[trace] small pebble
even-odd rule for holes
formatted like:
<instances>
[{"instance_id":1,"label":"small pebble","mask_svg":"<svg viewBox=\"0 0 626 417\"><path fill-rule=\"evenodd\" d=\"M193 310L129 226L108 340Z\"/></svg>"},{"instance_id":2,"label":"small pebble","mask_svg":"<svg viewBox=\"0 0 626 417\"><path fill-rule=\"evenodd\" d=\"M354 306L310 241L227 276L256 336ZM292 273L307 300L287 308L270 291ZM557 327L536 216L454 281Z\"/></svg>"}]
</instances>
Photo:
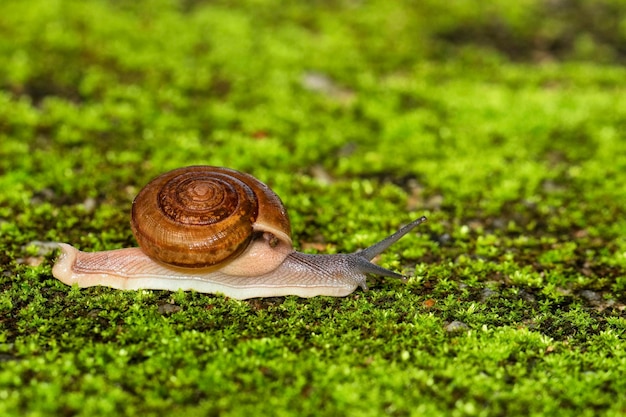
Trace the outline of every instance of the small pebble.
<instances>
[{"instance_id":1,"label":"small pebble","mask_svg":"<svg viewBox=\"0 0 626 417\"><path fill-rule=\"evenodd\" d=\"M498 292L495 291L489 288L483 288L480 293L479 299L482 303L483 302L498 295Z\"/></svg>"},{"instance_id":2,"label":"small pebble","mask_svg":"<svg viewBox=\"0 0 626 417\"><path fill-rule=\"evenodd\" d=\"M594 304L596 303L600 303L602 300L602 296L597 292L590 290L583 290L581 291L580 292L580 296L590 303Z\"/></svg>"},{"instance_id":3,"label":"small pebble","mask_svg":"<svg viewBox=\"0 0 626 417\"><path fill-rule=\"evenodd\" d=\"M177 312L181 310L181 307L174 304L166 303L158 306L158 312L161 314L172 314Z\"/></svg>"},{"instance_id":4,"label":"small pebble","mask_svg":"<svg viewBox=\"0 0 626 417\"><path fill-rule=\"evenodd\" d=\"M306 72L301 79L301 83L303 87L307 90L320 93L329 94L333 93L337 88L333 81L327 76L321 73L315 72Z\"/></svg>"},{"instance_id":5,"label":"small pebble","mask_svg":"<svg viewBox=\"0 0 626 417\"><path fill-rule=\"evenodd\" d=\"M438 243L442 246L444 246L450 244L452 240L452 236L450 234L446 233L440 235L436 235L434 239Z\"/></svg>"},{"instance_id":6,"label":"small pebble","mask_svg":"<svg viewBox=\"0 0 626 417\"><path fill-rule=\"evenodd\" d=\"M452 333L456 333L464 331L470 328L469 327L469 326L463 322L455 320L446 325L444 328L447 332Z\"/></svg>"},{"instance_id":7,"label":"small pebble","mask_svg":"<svg viewBox=\"0 0 626 417\"><path fill-rule=\"evenodd\" d=\"M84 200L83 205L84 210L88 213L90 213L94 211L97 206L97 202L95 198L91 197L89 197Z\"/></svg>"},{"instance_id":8,"label":"small pebble","mask_svg":"<svg viewBox=\"0 0 626 417\"><path fill-rule=\"evenodd\" d=\"M536 297L533 294L522 289L520 289L518 294L521 299L525 301L530 303L534 303L536 301Z\"/></svg>"}]
</instances>

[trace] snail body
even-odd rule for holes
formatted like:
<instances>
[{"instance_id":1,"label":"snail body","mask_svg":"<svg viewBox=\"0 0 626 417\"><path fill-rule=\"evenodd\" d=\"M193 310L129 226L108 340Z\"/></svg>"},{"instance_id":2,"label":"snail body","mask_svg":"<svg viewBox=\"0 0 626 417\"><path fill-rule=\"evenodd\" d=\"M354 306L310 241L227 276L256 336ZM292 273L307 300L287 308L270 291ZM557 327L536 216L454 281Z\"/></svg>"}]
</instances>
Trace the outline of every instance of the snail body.
<instances>
[{"instance_id":1,"label":"snail body","mask_svg":"<svg viewBox=\"0 0 626 417\"><path fill-rule=\"evenodd\" d=\"M367 290L366 275L371 274L406 279L401 275L372 263L371 259L427 219L422 217L406 225L395 233L367 249L350 254L314 255L297 252L292 248L289 219L279 197L264 184L250 175L226 168L205 166L193 166L170 171L156 178L143 188L133 202L131 213L131 227L140 247L98 252L83 252L65 243L59 244L61 253L52 270L53 276L66 284L82 287L101 285L119 289L193 290L205 293L220 293L235 299L292 295L310 297L319 295L342 296L350 294L358 287Z\"/></svg>"}]
</instances>

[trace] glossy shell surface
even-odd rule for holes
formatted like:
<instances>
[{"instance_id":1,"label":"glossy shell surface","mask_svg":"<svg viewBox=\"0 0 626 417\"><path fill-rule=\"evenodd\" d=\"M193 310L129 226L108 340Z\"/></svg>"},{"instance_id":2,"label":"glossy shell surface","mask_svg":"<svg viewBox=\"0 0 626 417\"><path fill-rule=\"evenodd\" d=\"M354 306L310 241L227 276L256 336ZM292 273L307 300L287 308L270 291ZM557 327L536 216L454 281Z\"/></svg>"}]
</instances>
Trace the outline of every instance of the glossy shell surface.
<instances>
[{"instance_id":1,"label":"glossy shell surface","mask_svg":"<svg viewBox=\"0 0 626 417\"><path fill-rule=\"evenodd\" d=\"M264 233L270 233L277 238L291 244L289 219L280 199L270 188L250 175L226 168L207 166L192 166L174 170L160 175L142 189L133 202L131 214L131 228L142 250L149 256L161 262L179 267L198 268L215 266L232 259L245 250L253 239L258 239Z\"/></svg>"}]
</instances>

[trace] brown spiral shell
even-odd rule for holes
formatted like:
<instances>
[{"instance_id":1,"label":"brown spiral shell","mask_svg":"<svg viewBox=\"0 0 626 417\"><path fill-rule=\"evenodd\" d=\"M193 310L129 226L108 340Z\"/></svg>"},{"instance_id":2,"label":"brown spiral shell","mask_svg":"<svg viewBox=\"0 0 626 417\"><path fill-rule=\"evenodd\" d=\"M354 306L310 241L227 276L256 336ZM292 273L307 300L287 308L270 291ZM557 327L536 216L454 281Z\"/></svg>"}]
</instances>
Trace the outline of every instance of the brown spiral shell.
<instances>
[{"instance_id":1,"label":"brown spiral shell","mask_svg":"<svg viewBox=\"0 0 626 417\"><path fill-rule=\"evenodd\" d=\"M133 202L131 214L131 225L134 235L143 251L149 256L161 262L181 267L208 267L219 264L235 257L243 251L253 239L265 232L291 244L289 219L280 198L264 184L250 175L231 169L209 166L192 166L174 170L163 174L153 180L142 189Z\"/></svg>"}]
</instances>

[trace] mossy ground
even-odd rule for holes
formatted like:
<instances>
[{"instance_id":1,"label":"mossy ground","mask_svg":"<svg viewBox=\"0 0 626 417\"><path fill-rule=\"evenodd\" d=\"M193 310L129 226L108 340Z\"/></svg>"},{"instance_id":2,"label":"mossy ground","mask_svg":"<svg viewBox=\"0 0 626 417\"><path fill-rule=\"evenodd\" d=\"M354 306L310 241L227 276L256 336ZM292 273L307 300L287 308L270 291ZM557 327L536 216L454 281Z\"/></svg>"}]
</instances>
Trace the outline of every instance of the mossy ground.
<instances>
[{"instance_id":1,"label":"mossy ground","mask_svg":"<svg viewBox=\"0 0 626 417\"><path fill-rule=\"evenodd\" d=\"M626 3L620 0L492 2L384 1L363 2L183 1L6 1L0 4L0 396L1 416L74 415L398 415L626 415L626 50ZM223 165L250 172L273 187L289 207L297 247L308 251L345 252L365 247L413 218L426 214L430 221L382 255L380 264L413 276L408 284L372 277L371 290L340 298L232 300L198 293L69 288L50 276L55 255L39 242L66 241L88 251L134 246L127 218L132 197L150 178L172 168L193 164Z\"/></svg>"}]
</instances>

